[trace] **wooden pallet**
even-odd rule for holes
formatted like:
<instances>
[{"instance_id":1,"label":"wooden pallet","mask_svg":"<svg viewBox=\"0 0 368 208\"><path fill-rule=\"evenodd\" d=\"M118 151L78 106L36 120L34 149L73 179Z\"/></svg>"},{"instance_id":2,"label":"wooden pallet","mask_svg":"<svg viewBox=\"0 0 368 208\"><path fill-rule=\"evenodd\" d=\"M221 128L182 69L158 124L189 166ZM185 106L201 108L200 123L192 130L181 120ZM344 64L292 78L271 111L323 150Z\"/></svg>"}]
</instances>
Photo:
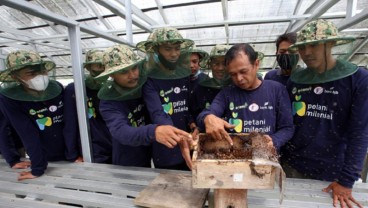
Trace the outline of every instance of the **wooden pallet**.
<instances>
[{"instance_id":1,"label":"wooden pallet","mask_svg":"<svg viewBox=\"0 0 368 208\"><path fill-rule=\"evenodd\" d=\"M44 208L63 207L100 207L104 208L117 207L135 207L133 200L143 190L161 173L173 173L182 174L182 171L170 171L157 169L124 167L111 165L84 163L80 164L61 162L53 163L49 163L49 167L45 175L39 178L20 182L16 180L19 170L10 169L3 159L0 159L0 207L28 208L31 207ZM279 203L279 190L275 188L271 190L248 190L248 208L255 208L282 207L288 208L303 207L309 208L322 207L332 207L332 201L330 194L322 192L322 188L326 187L330 183L315 180L301 179L287 179L284 200L281 207ZM368 207L368 184L364 183L356 183L352 195L366 207ZM210 198L207 206L212 207L211 198L214 192L210 192Z\"/></svg>"}]
</instances>

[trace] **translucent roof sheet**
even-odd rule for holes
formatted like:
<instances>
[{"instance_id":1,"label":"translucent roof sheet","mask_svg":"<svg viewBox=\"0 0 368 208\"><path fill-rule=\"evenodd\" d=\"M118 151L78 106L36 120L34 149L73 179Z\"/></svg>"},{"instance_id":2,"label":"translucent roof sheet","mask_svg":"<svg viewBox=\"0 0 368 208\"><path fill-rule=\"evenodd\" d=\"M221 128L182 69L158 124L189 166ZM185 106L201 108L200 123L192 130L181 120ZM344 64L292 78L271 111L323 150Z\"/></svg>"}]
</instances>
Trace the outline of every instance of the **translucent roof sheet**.
<instances>
[{"instance_id":1,"label":"translucent roof sheet","mask_svg":"<svg viewBox=\"0 0 368 208\"><path fill-rule=\"evenodd\" d=\"M288 31L296 30L311 20L318 18L326 18L338 25L344 22L349 23L340 31L342 35L357 37L351 62L364 66L368 65L368 48L367 44L368 24L368 0L357 0L355 5L351 4L355 1L341 0L325 0L321 1L309 0L237 0L221 1L177 0L133 0L132 5L132 16L133 22L132 31L133 45L146 39L152 29L167 26L172 26L178 28L184 37L194 40L198 48L208 51L216 44L231 44L248 42L257 50L263 52L266 56L262 63L261 67L267 70L275 68L275 41L278 36ZM0 8L0 39L1 51L0 58L4 59L10 51L18 49L33 49L56 62L58 69L56 76L72 76L71 64L70 47L68 40L68 28L62 25L57 25L52 22L23 12L15 8L9 7L4 4ZM23 3L36 5L40 8L78 22L91 28L119 38L126 41L128 31L125 19L127 12L124 0L82 0L78 1L60 0L32 0ZM116 43L87 33L81 31L81 46L84 51L94 48L106 48ZM112 4L111 9L104 4Z\"/></svg>"}]
</instances>

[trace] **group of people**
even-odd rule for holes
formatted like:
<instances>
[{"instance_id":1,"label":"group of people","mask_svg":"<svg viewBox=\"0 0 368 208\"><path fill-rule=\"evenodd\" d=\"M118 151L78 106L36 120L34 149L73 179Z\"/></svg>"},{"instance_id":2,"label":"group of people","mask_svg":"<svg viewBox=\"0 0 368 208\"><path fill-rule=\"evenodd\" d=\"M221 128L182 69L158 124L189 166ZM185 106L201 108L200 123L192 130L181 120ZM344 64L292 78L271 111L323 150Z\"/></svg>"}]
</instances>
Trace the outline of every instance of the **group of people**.
<instances>
[{"instance_id":1,"label":"group of people","mask_svg":"<svg viewBox=\"0 0 368 208\"><path fill-rule=\"evenodd\" d=\"M116 45L103 51L93 50L87 52L84 66L90 73L85 79L93 158L94 162L128 166L151 167L167 169L188 170L192 167L190 148L196 141L198 132L204 132L217 139L224 139L233 144L228 132L239 133L262 132L268 140L268 145L274 146L281 155L280 162L288 177L306 178L331 181L324 191L333 193L334 205L349 206L355 205L361 206L352 196L352 187L360 176L368 146L368 113L364 112L368 105L368 71L341 59L336 59L331 51L334 46L352 43L354 38L339 36L335 24L321 19L309 23L297 33L285 33L276 40L276 59L280 68L268 72L263 80L259 78L258 71L263 54L254 50L249 44L243 43L232 46L216 45L209 54L194 47L194 41L185 38L174 28L156 28L146 40L137 44L137 49L146 53L146 58L141 58L128 46ZM42 60L38 53L26 51L16 51L8 54L6 68L0 75L2 83L0 94L0 150L9 165L14 168L31 168L31 171L20 172L19 180L35 178L45 173L48 161L66 160L76 162L83 162L81 151L73 83L64 88L58 82L49 80L47 72L55 68L55 63ZM21 161L14 142L18 136L22 142L31 161ZM307 67L297 66L300 57ZM210 76L202 72L202 68L210 71Z\"/></svg>"}]
</instances>

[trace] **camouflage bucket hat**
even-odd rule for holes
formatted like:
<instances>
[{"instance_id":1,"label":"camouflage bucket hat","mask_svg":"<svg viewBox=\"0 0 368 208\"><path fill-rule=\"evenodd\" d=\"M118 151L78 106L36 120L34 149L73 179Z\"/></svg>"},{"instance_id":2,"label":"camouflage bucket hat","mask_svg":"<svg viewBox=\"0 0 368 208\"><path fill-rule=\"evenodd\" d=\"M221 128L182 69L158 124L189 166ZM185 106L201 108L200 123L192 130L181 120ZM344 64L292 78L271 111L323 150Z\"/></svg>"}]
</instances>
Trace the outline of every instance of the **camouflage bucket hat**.
<instances>
[{"instance_id":1,"label":"camouflage bucket hat","mask_svg":"<svg viewBox=\"0 0 368 208\"><path fill-rule=\"evenodd\" d=\"M259 61L262 61L263 60L265 56L264 53L260 52L261 51L256 51L257 53L257 59L258 57Z\"/></svg>"},{"instance_id":2,"label":"camouflage bucket hat","mask_svg":"<svg viewBox=\"0 0 368 208\"><path fill-rule=\"evenodd\" d=\"M49 71L55 68L55 63L51 61L47 61L43 60L42 59L39 54L33 51L19 50L9 53L6 59L6 69L0 73L0 81L8 82L16 81L9 75L13 72L22 69L27 66L40 66L40 69L43 70Z\"/></svg>"},{"instance_id":3,"label":"camouflage bucket hat","mask_svg":"<svg viewBox=\"0 0 368 208\"><path fill-rule=\"evenodd\" d=\"M133 50L127 46L121 45L115 45L115 46L108 48L105 52L103 56L103 63L105 66L105 71L96 77L95 76L96 79L108 76L109 75L119 72L125 71L140 63L143 59L133 52Z\"/></svg>"},{"instance_id":4,"label":"camouflage bucket hat","mask_svg":"<svg viewBox=\"0 0 368 208\"><path fill-rule=\"evenodd\" d=\"M209 56L209 54L205 51L198 49L194 47L195 48L188 49L184 51L183 50L183 54L190 54L197 53L199 55L200 59L200 60L204 60L208 58Z\"/></svg>"},{"instance_id":5,"label":"camouflage bucket hat","mask_svg":"<svg viewBox=\"0 0 368 208\"><path fill-rule=\"evenodd\" d=\"M227 52L231 47L232 46L224 45L218 45L214 46L211 50L210 54L210 58L212 57L221 56L225 56L225 55Z\"/></svg>"},{"instance_id":6,"label":"camouflage bucket hat","mask_svg":"<svg viewBox=\"0 0 368 208\"><path fill-rule=\"evenodd\" d=\"M224 56L231 47L232 46L226 45L215 45L211 50L208 58L203 62L204 63L200 66L206 68L210 68L210 66L211 58L220 57L220 56Z\"/></svg>"},{"instance_id":7,"label":"camouflage bucket hat","mask_svg":"<svg viewBox=\"0 0 368 208\"><path fill-rule=\"evenodd\" d=\"M90 64L98 63L102 64L103 59L102 61L102 59L104 54L104 52L103 50L95 49L91 49L93 50L89 50L86 54L84 65L84 67L85 67Z\"/></svg>"},{"instance_id":8,"label":"camouflage bucket hat","mask_svg":"<svg viewBox=\"0 0 368 208\"><path fill-rule=\"evenodd\" d=\"M173 43L177 42L181 44L181 50L185 50L193 46L194 42L193 41L188 39L184 39L177 29L175 28L170 27L167 27L163 28L159 28L154 30L149 36L146 41L139 42L136 46L138 49L144 52L154 52L154 47L163 43L169 42Z\"/></svg>"},{"instance_id":9,"label":"camouflage bucket hat","mask_svg":"<svg viewBox=\"0 0 368 208\"><path fill-rule=\"evenodd\" d=\"M353 37L346 37L340 36L338 35L338 31L335 25L331 22L322 19L318 19L320 20L313 21L305 25L297 34L297 39L296 43L290 46L289 49L290 51L294 51L298 50L298 46L315 43L323 43L331 41L335 41L336 42L335 46L352 42L356 39Z\"/></svg>"}]
</instances>

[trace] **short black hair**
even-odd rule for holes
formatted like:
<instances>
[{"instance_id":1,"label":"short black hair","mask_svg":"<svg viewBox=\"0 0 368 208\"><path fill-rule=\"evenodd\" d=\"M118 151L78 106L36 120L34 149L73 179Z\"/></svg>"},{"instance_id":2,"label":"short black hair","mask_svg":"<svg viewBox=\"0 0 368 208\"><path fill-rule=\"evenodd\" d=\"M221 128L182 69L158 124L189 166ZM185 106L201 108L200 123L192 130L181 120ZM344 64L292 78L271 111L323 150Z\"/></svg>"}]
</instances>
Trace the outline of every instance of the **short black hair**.
<instances>
[{"instance_id":1,"label":"short black hair","mask_svg":"<svg viewBox=\"0 0 368 208\"><path fill-rule=\"evenodd\" d=\"M230 62L234 59L238 53L242 51L248 56L249 60L249 62L253 65L256 60L258 56L258 53L247 43L239 43L241 44L236 44L230 48L227 52L225 56L225 65L228 66Z\"/></svg>"},{"instance_id":2,"label":"short black hair","mask_svg":"<svg viewBox=\"0 0 368 208\"><path fill-rule=\"evenodd\" d=\"M295 32L291 32L289 33L285 33L279 36L276 41L276 51L278 51L280 43L284 41L287 41L293 44L296 43L297 37L297 33Z\"/></svg>"}]
</instances>

